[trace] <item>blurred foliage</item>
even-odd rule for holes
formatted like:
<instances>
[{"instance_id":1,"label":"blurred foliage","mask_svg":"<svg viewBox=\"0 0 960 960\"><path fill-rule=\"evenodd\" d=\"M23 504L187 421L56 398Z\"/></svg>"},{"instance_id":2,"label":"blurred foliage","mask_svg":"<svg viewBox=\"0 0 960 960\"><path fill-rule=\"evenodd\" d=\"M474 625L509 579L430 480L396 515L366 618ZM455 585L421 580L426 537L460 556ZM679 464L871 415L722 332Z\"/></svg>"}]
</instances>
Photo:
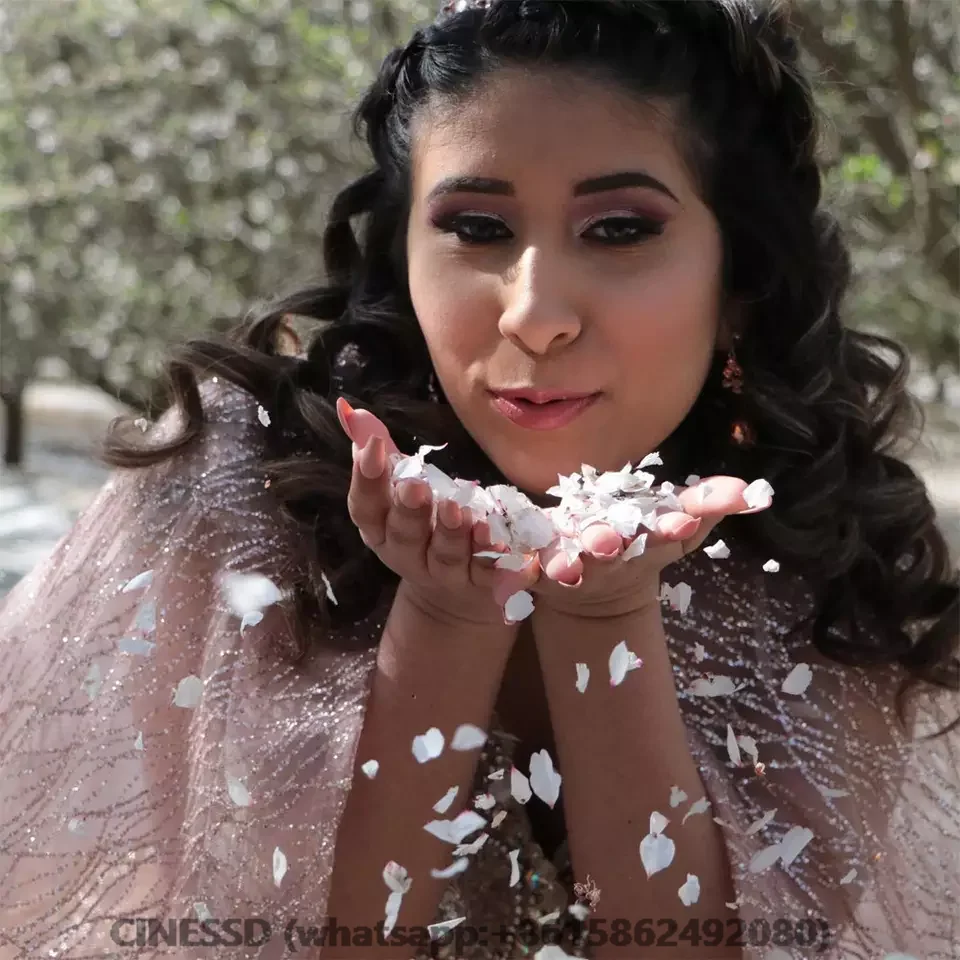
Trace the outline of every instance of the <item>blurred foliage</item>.
<instances>
[{"instance_id":1,"label":"blurred foliage","mask_svg":"<svg viewBox=\"0 0 960 960\"><path fill-rule=\"evenodd\" d=\"M412 24L433 14L433 3L420 0L0 0L0 394L11 395L34 373L38 359L53 353L66 359L75 374L138 406L156 398L156 376L167 344L203 329L230 324L256 299L317 273L325 212L333 192L365 162L349 135L350 110L388 48L408 37ZM798 0L796 13L830 120L823 150L828 167L828 194L855 245L858 285L849 307L857 323L894 329L933 367L957 364L957 321L960 291L957 218L960 177L960 93L954 4L937 0Z\"/></svg>"},{"instance_id":2,"label":"blurred foliage","mask_svg":"<svg viewBox=\"0 0 960 960\"><path fill-rule=\"evenodd\" d=\"M927 369L941 379L960 368L960 58L960 5L944 0L796 0L793 19L800 32L827 119L823 144L827 201L840 218L853 251L857 282L847 307L850 320L864 327L890 331L908 346Z\"/></svg>"}]
</instances>

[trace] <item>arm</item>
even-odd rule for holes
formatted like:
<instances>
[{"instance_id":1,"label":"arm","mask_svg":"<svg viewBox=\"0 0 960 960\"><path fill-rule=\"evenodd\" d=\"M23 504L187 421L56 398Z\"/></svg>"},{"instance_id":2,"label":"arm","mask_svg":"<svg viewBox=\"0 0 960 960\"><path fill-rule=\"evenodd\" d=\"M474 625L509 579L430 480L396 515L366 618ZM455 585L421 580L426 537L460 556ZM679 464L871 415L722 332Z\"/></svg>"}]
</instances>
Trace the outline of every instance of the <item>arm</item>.
<instances>
[{"instance_id":1,"label":"arm","mask_svg":"<svg viewBox=\"0 0 960 960\"><path fill-rule=\"evenodd\" d=\"M687 744L687 734L677 699L659 608L652 606L624 615L601 619L558 612L545 605L534 614L534 631L557 744L572 861L579 882L589 875L602 892L595 915L605 921L607 934L613 920L623 918L633 926L640 919L651 918L654 932L664 932L661 920L675 919L681 932L687 921L699 919L700 930L708 918L726 921L736 916L723 905L735 899L721 832L709 814L692 816L681 828L679 810L669 808L670 787L677 785L693 801L704 795L704 788ZM655 809L671 820L664 833L677 844L672 866L647 879L639 853L639 843L648 832L650 815ZM621 686L611 690L607 665L609 653L621 640L644 661L642 668L629 673ZM699 878L701 891L698 903L686 908L677 895L689 872ZM586 662L592 673L584 694L575 689L575 662ZM677 954L668 947L658 947L658 956L695 956L697 951L687 941ZM595 951L595 956L624 956L624 948L608 945ZM739 952L722 954L722 947L700 947L703 957L739 956Z\"/></svg>"},{"instance_id":2,"label":"arm","mask_svg":"<svg viewBox=\"0 0 960 960\"><path fill-rule=\"evenodd\" d=\"M406 868L413 881L402 902L396 926L426 926L434 921L437 905L448 880L431 878L430 871L451 865L455 847L426 833L422 827L432 819L454 819L461 811L472 809L472 783L481 751L452 751L448 745L457 726L468 722L486 730L517 627L451 624L438 621L422 611L401 584L384 631L356 759L353 784L338 835L328 916L340 926L374 927L382 922L389 891L382 877L384 865L391 859ZM435 726L443 732L447 744L439 758L420 765L412 754L412 737ZM324 956L409 957L412 948L402 946L327 950ZM454 785L460 789L448 812L439 815L431 808ZM359 768L371 757L380 761L379 773L371 781Z\"/></svg>"}]
</instances>

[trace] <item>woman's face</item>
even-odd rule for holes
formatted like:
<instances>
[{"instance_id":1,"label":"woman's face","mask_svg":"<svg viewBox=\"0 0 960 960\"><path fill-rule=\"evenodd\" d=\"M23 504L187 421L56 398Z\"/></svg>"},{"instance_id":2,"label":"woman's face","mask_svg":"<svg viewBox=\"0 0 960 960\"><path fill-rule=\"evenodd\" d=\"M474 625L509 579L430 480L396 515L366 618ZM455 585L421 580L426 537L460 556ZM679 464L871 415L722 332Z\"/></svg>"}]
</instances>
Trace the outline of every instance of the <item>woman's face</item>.
<instances>
[{"instance_id":1,"label":"woman's face","mask_svg":"<svg viewBox=\"0 0 960 960\"><path fill-rule=\"evenodd\" d=\"M607 471L655 450L685 418L703 386L720 333L722 247L718 224L699 196L675 142L668 109L639 106L596 81L556 74L509 71L497 73L467 104L427 109L414 130L412 196L407 246L412 301L443 391L462 423L511 484L537 495L585 463ZM542 404L552 393L569 399ZM519 398L509 391L540 391Z\"/></svg>"}]
</instances>

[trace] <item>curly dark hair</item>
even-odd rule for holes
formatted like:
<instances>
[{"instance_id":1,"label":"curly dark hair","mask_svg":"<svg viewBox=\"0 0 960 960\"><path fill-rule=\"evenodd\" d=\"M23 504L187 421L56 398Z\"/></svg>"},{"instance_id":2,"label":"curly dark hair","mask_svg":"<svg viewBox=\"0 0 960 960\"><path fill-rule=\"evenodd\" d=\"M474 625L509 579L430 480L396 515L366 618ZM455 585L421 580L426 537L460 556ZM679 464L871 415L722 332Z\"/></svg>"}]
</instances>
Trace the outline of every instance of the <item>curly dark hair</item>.
<instances>
[{"instance_id":1,"label":"curly dark hair","mask_svg":"<svg viewBox=\"0 0 960 960\"><path fill-rule=\"evenodd\" d=\"M835 219L821 207L816 107L784 5L743 0L513 0L484 7L474 6L416 31L409 43L389 54L355 114L355 128L372 150L373 168L343 189L333 202L322 245L327 279L262 307L231 338L194 340L176 349L169 365L173 397L186 416L183 435L161 447L144 445L128 423L115 423L106 440L104 457L112 466L139 467L155 463L192 443L205 427L199 382L216 374L246 390L268 409L279 428L265 433L271 490L304 534L306 556L297 593L300 616L332 626L365 617L396 578L362 543L345 507L351 469L350 444L339 426L333 404L338 394L377 413L402 449L437 440L450 445L437 464L456 475L503 482L496 469L465 431L442 396L434 403L427 392L433 368L409 295L404 240L410 197L411 122L429 97L450 101L469 96L480 79L504 66L533 64L587 73L640 97L664 97L681 111L684 150L701 193L722 228L726 293L747 304L737 354L747 378L740 397L718 389L720 357L693 409L661 449L677 476L722 472L767 478L777 490L775 507L740 528L758 550L786 561L809 580L817 597L813 637L818 650L835 660L862 666L901 663L915 680L958 690L958 582L922 480L896 455L895 444L920 428L920 411L906 390L907 356L889 339L845 328L839 310L850 279L849 257ZM302 358L281 355L274 344L282 319L290 314L327 322ZM756 443L739 447L729 440L732 418L750 423ZM341 605L327 608L320 571L328 570Z\"/></svg>"}]
</instances>

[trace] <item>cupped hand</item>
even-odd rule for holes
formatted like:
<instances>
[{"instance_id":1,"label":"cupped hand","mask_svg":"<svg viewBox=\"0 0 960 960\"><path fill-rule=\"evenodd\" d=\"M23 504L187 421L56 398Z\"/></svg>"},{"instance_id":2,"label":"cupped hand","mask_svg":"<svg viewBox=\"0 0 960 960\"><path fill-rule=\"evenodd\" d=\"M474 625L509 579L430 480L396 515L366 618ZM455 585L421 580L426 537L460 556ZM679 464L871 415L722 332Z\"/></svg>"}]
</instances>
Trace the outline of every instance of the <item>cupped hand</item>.
<instances>
[{"instance_id":1,"label":"cupped hand","mask_svg":"<svg viewBox=\"0 0 960 960\"><path fill-rule=\"evenodd\" d=\"M502 604L498 604L494 589L504 573L494 568L495 559L473 556L477 553L495 551L486 519L475 519L469 510L448 499L435 504L429 484L419 480L404 480L393 484L389 456L400 453L383 422L367 410L354 410L342 397L336 404L342 428L353 442L354 461L347 510L365 544L406 583L408 597L412 595L426 613L444 622L504 624ZM533 570L512 575L519 591L531 585L536 575Z\"/></svg>"},{"instance_id":2,"label":"cupped hand","mask_svg":"<svg viewBox=\"0 0 960 960\"><path fill-rule=\"evenodd\" d=\"M742 497L748 482L735 477L713 476L676 492L682 509L659 512L656 532L641 529L637 535L645 540L631 551L635 537L623 538L607 523L593 523L580 533L580 539L585 551L574 557L568 556L558 542L539 551L531 569L516 574L504 571L496 587L499 602L519 590L528 590L534 594L537 606L545 605L564 612L600 617L622 615L659 602L660 576L663 569L702 546L709 535L726 516L764 511L772 504L771 498L752 508ZM624 559L628 551L639 555Z\"/></svg>"}]
</instances>

